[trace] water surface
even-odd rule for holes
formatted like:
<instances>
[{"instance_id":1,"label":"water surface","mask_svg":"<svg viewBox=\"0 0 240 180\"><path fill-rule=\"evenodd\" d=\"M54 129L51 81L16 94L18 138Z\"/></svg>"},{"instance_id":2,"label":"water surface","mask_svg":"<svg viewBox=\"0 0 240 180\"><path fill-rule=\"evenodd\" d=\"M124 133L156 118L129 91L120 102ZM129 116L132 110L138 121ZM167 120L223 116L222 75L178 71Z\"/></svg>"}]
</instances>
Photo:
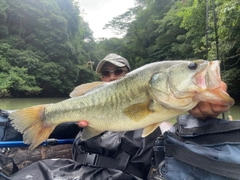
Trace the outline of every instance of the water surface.
<instances>
[{"instance_id":1,"label":"water surface","mask_svg":"<svg viewBox=\"0 0 240 180\"><path fill-rule=\"evenodd\" d=\"M55 103L67 99L61 98L0 98L0 109L9 110L22 109L20 108L31 107L29 106L44 104Z\"/></svg>"}]
</instances>

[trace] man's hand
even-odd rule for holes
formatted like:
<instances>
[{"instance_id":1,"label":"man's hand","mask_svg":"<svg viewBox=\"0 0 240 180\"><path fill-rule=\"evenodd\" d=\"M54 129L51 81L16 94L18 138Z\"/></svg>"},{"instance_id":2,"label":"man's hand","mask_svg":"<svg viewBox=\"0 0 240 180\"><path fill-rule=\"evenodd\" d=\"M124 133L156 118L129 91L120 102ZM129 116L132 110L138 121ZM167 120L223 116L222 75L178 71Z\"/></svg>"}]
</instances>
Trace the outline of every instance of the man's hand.
<instances>
[{"instance_id":1,"label":"man's hand","mask_svg":"<svg viewBox=\"0 0 240 180\"><path fill-rule=\"evenodd\" d=\"M226 106L220 105L212 104L208 102L199 102L194 108L189 111L189 113L195 117L202 119L206 119L207 117L211 117L215 118L220 114L228 110L229 110L230 106ZM223 82L221 82L221 89L224 91L228 90L227 89L227 85Z\"/></svg>"}]
</instances>

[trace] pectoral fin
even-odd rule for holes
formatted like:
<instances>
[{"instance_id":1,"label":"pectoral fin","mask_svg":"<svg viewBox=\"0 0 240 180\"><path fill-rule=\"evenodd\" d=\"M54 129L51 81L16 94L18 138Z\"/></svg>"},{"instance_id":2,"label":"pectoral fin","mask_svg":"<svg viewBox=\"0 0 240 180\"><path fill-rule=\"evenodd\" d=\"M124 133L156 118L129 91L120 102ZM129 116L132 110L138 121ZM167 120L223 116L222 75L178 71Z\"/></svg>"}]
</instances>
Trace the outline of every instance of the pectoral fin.
<instances>
[{"instance_id":1,"label":"pectoral fin","mask_svg":"<svg viewBox=\"0 0 240 180\"><path fill-rule=\"evenodd\" d=\"M155 123L157 124L153 124L145 128L144 129L142 135L142 137L145 137L152 133L158 126L159 128L159 124L161 123Z\"/></svg>"},{"instance_id":2,"label":"pectoral fin","mask_svg":"<svg viewBox=\"0 0 240 180\"><path fill-rule=\"evenodd\" d=\"M147 102L145 103L141 103L132 105L126 108L125 108L123 113L127 116L132 120L138 122L136 121L140 121L151 114L152 112L149 108L149 103Z\"/></svg>"},{"instance_id":3,"label":"pectoral fin","mask_svg":"<svg viewBox=\"0 0 240 180\"><path fill-rule=\"evenodd\" d=\"M81 140L86 140L98 135L102 133L104 131L100 131L90 127L87 127L83 129L81 137Z\"/></svg>"},{"instance_id":4,"label":"pectoral fin","mask_svg":"<svg viewBox=\"0 0 240 180\"><path fill-rule=\"evenodd\" d=\"M105 84L107 82L96 81L98 82L94 82L80 85L76 87L75 88L70 94L70 97L76 97L81 96L92 90L97 88Z\"/></svg>"}]
</instances>

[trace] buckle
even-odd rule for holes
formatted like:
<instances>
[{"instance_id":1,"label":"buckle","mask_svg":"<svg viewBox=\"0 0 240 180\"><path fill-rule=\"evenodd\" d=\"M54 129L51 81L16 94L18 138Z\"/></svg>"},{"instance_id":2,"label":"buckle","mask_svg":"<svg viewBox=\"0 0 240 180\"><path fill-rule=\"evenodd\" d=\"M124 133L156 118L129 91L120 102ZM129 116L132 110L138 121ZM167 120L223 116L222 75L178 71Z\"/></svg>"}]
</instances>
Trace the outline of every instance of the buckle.
<instances>
[{"instance_id":1,"label":"buckle","mask_svg":"<svg viewBox=\"0 0 240 180\"><path fill-rule=\"evenodd\" d=\"M98 159L99 155L98 154L94 154L93 152L93 154L89 153L87 153L85 157L85 163L83 164L90 166L96 166L97 164Z\"/></svg>"}]
</instances>

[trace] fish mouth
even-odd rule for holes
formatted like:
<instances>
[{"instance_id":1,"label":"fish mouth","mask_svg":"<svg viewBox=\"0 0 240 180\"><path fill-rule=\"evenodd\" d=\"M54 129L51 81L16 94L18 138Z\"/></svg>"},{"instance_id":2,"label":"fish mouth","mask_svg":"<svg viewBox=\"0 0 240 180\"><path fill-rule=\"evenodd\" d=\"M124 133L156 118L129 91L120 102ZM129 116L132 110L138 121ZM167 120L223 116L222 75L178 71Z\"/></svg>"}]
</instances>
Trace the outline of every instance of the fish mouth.
<instances>
[{"instance_id":1,"label":"fish mouth","mask_svg":"<svg viewBox=\"0 0 240 180\"><path fill-rule=\"evenodd\" d=\"M211 90L221 87L221 83L220 66L220 61L210 61L209 64L205 78L206 84L207 89Z\"/></svg>"},{"instance_id":2,"label":"fish mouth","mask_svg":"<svg viewBox=\"0 0 240 180\"><path fill-rule=\"evenodd\" d=\"M207 101L213 104L223 105L227 106L231 106L234 105L235 101L230 97L228 93L224 91L221 87L221 82L220 65L220 61L216 61L218 60L214 61L210 61L208 64L207 68L203 71L199 73L196 75L197 83L202 90L198 94L197 92L196 96L193 98L199 101Z\"/></svg>"},{"instance_id":3,"label":"fish mouth","mask_svg":"<svg viewBox=\"0 0 240 180\"><path fill-rule=\"evenodd\" d=\"M206 89L212 90L220 87L221 85L220 67L220 61L210 61L212 62L208 62L207 66L203 70L196 74L193 80L194 84L198 85L202 91Z\"/></svg>"}]
</instances>

